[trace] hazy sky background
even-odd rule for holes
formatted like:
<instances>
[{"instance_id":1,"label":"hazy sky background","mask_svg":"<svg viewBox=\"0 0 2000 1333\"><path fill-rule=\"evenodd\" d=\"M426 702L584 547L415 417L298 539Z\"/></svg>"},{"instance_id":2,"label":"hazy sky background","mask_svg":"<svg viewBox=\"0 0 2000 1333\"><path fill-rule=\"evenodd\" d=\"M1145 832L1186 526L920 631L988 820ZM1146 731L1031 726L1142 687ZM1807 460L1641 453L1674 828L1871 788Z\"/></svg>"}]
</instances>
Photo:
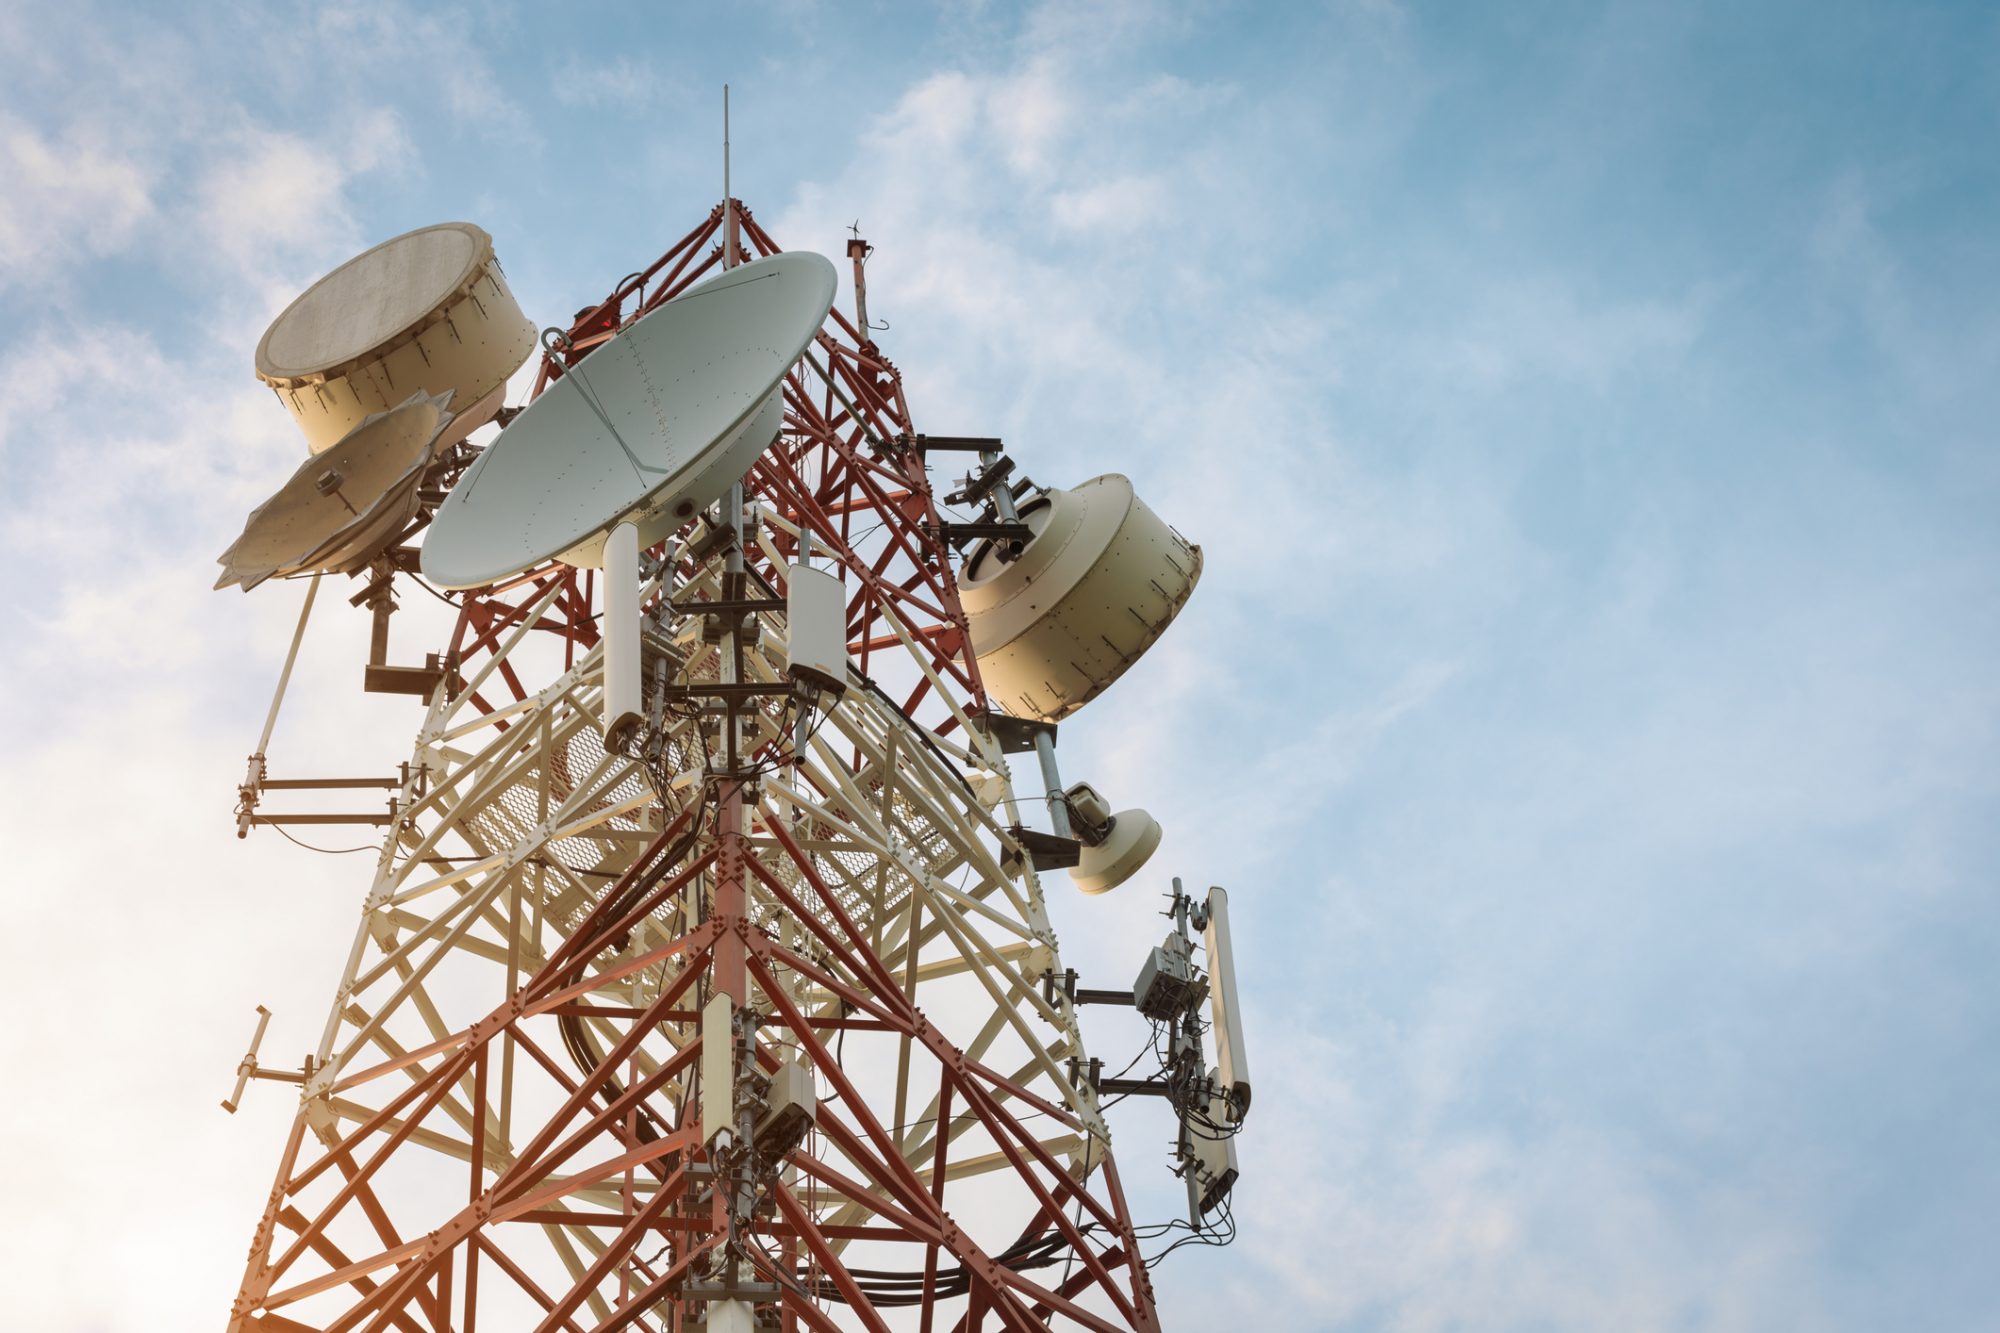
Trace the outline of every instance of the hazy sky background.
<instances>
[{"instance_id":1,"label":"hazy sky background","mask_svg":"<svg viewBox=\"0 0 2000 1333\"><path fill-rule=\"evenodd\" d=\"M925 431L1003 434L1027 473L1057 485L1116 469L1207 552L1206 578L1165 642L1063 731L1065 771L1158 814L1169 834L1147 877L1100 901L1055 895L1067 958L1098 985L1122 985L1153 936L1164 875L1232 888L1258 1081L1231 1250L1182 1250L1155 1274L1170 1326L1410 1330L2000 1329L1997 908L2000 499L2000 14L1982 4L1248 5L189 5L0 2L0 544L6 565L0 1068L2 1330L219 1327L291 1113L284 1088L264 1084L234 1120L218 1110L259 1001L277 1010L265 1057L284 1063L317 1038L370 864L232 836L230 807L297 610L297 585L211 593L215 556L301 453L292 424L250 370L267 319L312 278L376 240L450 217L486 226L532 319L557 324L700 222L719 192L719 85L735 87L736 190L783 245L838 254L851 220L875 243L870 303ZM274 774L382 772L406 756L419 705L358 692L367 624L329 587L271 756ZM1173 1208L1161 1119L1114 1111L1122 1170L1149 1218ZM415 606L396 622L398 658L427 646Z\"/></svg>"}]
</instances>

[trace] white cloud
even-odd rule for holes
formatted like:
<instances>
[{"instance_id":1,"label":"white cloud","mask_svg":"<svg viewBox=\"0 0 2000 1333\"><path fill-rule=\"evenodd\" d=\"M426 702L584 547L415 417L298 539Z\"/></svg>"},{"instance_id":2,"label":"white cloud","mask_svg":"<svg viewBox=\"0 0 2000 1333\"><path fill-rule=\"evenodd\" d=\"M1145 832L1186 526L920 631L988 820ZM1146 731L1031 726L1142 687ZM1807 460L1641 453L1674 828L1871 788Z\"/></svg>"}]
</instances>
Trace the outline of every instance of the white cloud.
<instances>
[{"instance_id":1,"label":"white cloud","mask_svg":"<svg viewBox=\"0 0 2000 1333\"><path fill-rule=\"evenodd\" d=\"M980 84L964 73L948 72L930 76L903 94L893 114L877 127L875 136L904 154L958 147L978 121Z\"/></svg>"},{"instance_id":2,"label":"white cloud","mask_svg":"<svg viewBox=\"0 0 2000 1333\"><path fill-rule=\"evenodd\" d=\"M249 273L266 273L274 260L298 250L321 250L354 231L354 223L343 202L347 168L335 152L296 135L252 129L240 138L233 155L218 161L205 172L196 190L196 214L205 244L232 268Z\"/></svg>"},{"instance_id":3,"label":"white cloud","mask_svg":"<svg viewBox=\"0 0 2000 1333\"><path fill-rule=\"evenodd\" d=\"M561 61L551 79L553 97L565 106L597 110L616 109L631 112L642 111L661 103L668 90L665 78L652 60L623 54L607 61L592 61L573 51Z\"/></svg>"},{"instance_id":4,"label":"white cloud","mask_svg":"<svg viewBox=\"0 0 2000 1333\"><path fill-rule=\"evenodd\" d=\"M1164 205L1168 190L1158 178L1142 176L1124 176L1075 190L1059 191L1050 200L1057 225L1070 230L1111 233L1132 231L1161 224L1167 220Z\"/></svg>"},{"instance_id":5,"label":"white cloud","mask_svg":"<svg viewBox=\"0 0 2000 1333\"><path fill-rule=\"evenodd\" d=\"M40 1277L10 1294L10 1320L45 1328L104 1329L153 1320L194 1327L225 1308L291 1106L281 1086L257 1084L235 1120L219 1111L260 1001L277 1013L263 1058L290 1065L313 1038L354 912L365 858L313 857L263 833L241 844L229 837L233 800L300 603L298 585L271 585L250 596L210 591L214 557L251 505L288 471L301 445L281 409L234 365L201 345L167 354L131 328L71 326L40 355L11 358L0 386L12 501L0 537L8 561L37 570L38 595L12 601L0 720L10 743L0 778L0 832L13 850L8 875L12 927L0 947L0 992L35 1017L0 1032L0 1062L14 1094L0 1113L0 1136L21 1156L13 1188L42 1202L39 1223L7 1231L12 1262ZM277 774L375 771L399 711L352 695L368 632L335 583L323 590L271 756ZM107 1253L135 1277L115 1284L91 1279ZM100 1238L92 1260L68 1240L87 1230ZM140 1123L147 1150L115 1150ZM398 616L402 644L426 613ZM127 1200L109 1223L102 1202Z\"/></svg>"},{"instance_id":6,"label":"white cloud","mask_svg":"<svg viewBox=\"0 0 2000 1333\"><path fill-rule=\"evenodd\" d=\"M1564 278L1499 282L1474 293L1457 327L1442 333L1448 350L1444 363L1469 377L1470 387L1487 391L1526 379L1552 375L1600 389L1624 374L1657 375L1683 358L1703 328L1717 293L1709 287L1675 300L1584 300Z\"/></svg>"},{"instance_id":7,"label":"white cloud","mask_svg":"<svg viewBox=\"0 0 2000 1333\"><path fill-rule=\"evenodd\" d=\"M1070 83L1053 57L1038 57L1024 68L989 82L983 103L1004 160L1016 175L1038 182L1046 177L1053 157L1076 116Z\"/></svg>"},{"instance_id":8,"label":"white cloud","mask_svg":"<svg viewBox=\"0 0 2000 1333\"><path fill-rule=\"evenodd\" d=\"M118 252L129 245L143 222L151 213L154 166L144 154L115 146L100 132L78 121L59 136L48 134L16 118L0 115L0 174L7 182L0 194L0 284L42 286L75 262Z\"/></svg>"},{"instance_id":9,"label":"white cloud","mask_svg":"<svg viewBox=\"0 0 2000 1333\"><path fill-rule=\"evenodd\" d=\"M475 59L463 62L449 61L441 73L440 81L449 111L460 124L482 137L506 142L518 146L539 145L532 117L523 106L504 92L501 80L484 62Z\"/></svg>"},{"instance_id":10,"label":"white cloud","mask_svg":"<svg viewBox=\"0 0 2000 1333\"><path fill-rule=\"evenodd\" d=\"M132 367L142 373L157 368L158 355L150 340L128 328L103 326L70 338L52 339L34 355L11 358L0 369L0 459L42 446L37 452L53 457L58 451L49 447L49 439L16 439L18 429L37 420L46 428L56 421L53 411L65 398L114 365Z\"/></svg>"},{"instance_id":11,"label":"white cloud","mask_svg":"<svg viewBox=\"0 0 2000 1333\"><path fill-rule=\"evenodd\" d=\"M369 4L320 6L314 10L312 26L266 39L282 41L288 36L297 46L299 59L322 58L325 52L336 52L339 81L359 93L358 103L365 108L385 100L420 113L438 95L451 130L515 152L538 153L542 140L529 107L510 93L510 82L495 70L487 55L497 29L504 31L511 21L503 8L405 4L395 0L378 0Z\"/></svg>"},{"instance_id":12,"label":"white cloud","mask_svg":"<svg viewBox=\"0 0 2000 1333\"><path fill-rule=\"evenodd\" d=\"M7 120L0 146L14 183L0 195L0 245L11 281L24 261L58 276L104 254L136 254L193 274L202 302L186 315L220 334L164 343L144 309L78 314L61 301L15 333L0 371L0 471L10 501L0 519L0 552L35 575L36 594L11 596L0 720L10 740L0 783L0 824L11 847L14 926L0 954L6 1000L42 1015L0 1036L0 1059L14 1091L0 1133L23 1157L16 1186L48 1205L41 1223L7 1233L14 1262L41 1277L12 1296L11 1318L50 1328L124 1327L147 1319L193 1327L225 1307L290 1108L261 1085L235 1121L218 1110L259 1000L278 1011L267 1057L286 1063L310 1040L338 959L324 945L353 927L356 867L262 837L238 845L228 835L233 797L299 603L297 588L271 587L255 597L210 592L215 554L300 455L295 429L244 364L264 314L361 241L349 191L362 175L409 171L416 153L396 111L376 106L326 118L304 134L253 118L166 43L124 55L146 76L122 88L123 138ZM380 738L400 729L374 698L350 703L367 627L327 589L273 751L274 769L367 769L381 763ZM97 1283L59 1238L88 1232L135 1281ZM136 1180L176 1198L173 1215L127 1201L124 1224L106 1226L92 1201L128 1196ZM143 1121L151 1155L106 1150ZM59 64L60 39L42 31L33 50ZM399 616L398 642L407 642L424 611ZM232 57L262 41L252 29Z\"/></svg>"}]
</instances>

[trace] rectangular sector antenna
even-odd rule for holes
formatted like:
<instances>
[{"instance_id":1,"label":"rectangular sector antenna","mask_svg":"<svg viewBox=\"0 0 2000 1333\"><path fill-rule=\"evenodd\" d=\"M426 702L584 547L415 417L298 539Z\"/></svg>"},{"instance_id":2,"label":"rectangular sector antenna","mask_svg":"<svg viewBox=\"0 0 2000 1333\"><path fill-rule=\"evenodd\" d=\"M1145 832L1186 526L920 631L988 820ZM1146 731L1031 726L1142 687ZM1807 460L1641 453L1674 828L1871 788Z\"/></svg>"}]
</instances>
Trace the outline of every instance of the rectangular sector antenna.
<instances>
[{"instance_id":1,"label":"rectangular sector antenna","mask_svg":"<svg viewBox=\"0 0 2000 1333\"><path fill-rule=\"evenodd\" d=\"M1219 1138L1195 1133L1192 1143L1196 1167L1197 1209L1202 1216L1211 1212L1228 1196L1239 1176L1239 1165L1233 1135ZM1209 1117L1220 1122L1229 1116L1227 1096L1216 1096L1209 1101ZM1220 1070L1211 1070L1211 1079L1222 1086Z\"/></svg>"},{"instance_id":2,"label":"rectangular sector antenna","mask_svg":"<svg viewBox=\"0 0 2000 1333\"><path fill-rule=\"evenodd\" d=\"M637 528L631 523L620 523L611 530L604 547L603 668L603 729L608 742L613 742L640 722L642 714L639 587L639 553Z\"/></svg>"},{"instance_id":3,"label":"rectangular sector antenna","mask_svg":"<svg viewBox=\"0 0 2000 1333\"><path fill-rule=\"evenodd\" d=\"M1251 1101L1251 1090L1235 976L1226 890L1212 886L1207 897L1205 939L1209 977L1212 1025L1216 1047L1220 1087L1231 1103L1234 1121L1241 1122Z\"/></svg>"},{"instance_id":4,"label":"rectangular sector antenna","mask_svg":"<svg viewBox=\"0 0 2000 1333\"><path fill-rule=\"evenodd\" d=\"M704 1143L712 1142L718 1133L734 1134L734 1005L728 994L716 993L704 1007L700 1017L701 1054L700 1058L701 1090L699 1099L700 1131Z\"/></svg>"},{"instance_id":5,"label":"rectangular sector antenna","mask_svg":"<svg viewBox=\"0 0 2000 1333\"><path fill-rule=\"evenodd\" d=\"M842 584L832 574L797 563L790 565L787 592L787 674L796 681L838 693L845 689L847 672L846 608Z\"/></svg>"}]
</instances>

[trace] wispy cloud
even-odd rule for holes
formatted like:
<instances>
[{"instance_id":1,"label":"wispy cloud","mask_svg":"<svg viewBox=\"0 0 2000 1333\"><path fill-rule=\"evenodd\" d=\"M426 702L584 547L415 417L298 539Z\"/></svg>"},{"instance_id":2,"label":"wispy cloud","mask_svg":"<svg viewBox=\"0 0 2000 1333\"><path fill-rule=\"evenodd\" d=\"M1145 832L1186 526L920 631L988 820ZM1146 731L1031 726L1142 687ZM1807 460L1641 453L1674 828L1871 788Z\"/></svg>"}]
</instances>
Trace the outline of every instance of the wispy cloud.
<instances>
[{"instance_id":1,"label":"wispy cloud","mask_svg":"<svg viewBox=\"0 0 2000 1333\"><path fill-rule=\"evenodd\" d=\"M1164 225L1171 219L1164 205L1169 193L1166 186L1158 177L1126 176L1077 189L1057 192L1051 199L1053 217L1061 228L1107 235Z\"/></svg>"},{"instance_id":2,"label":"wispy cloud","mask_svg":"<svg viewBox=\"0 0 2000 1333\"><path fill-rule=\"evenodd\" d=\"M407 170L415 152L399 116L383 108L336 132L312 137L249 126L216 146L194 183L192 206L193 234L199 237L201 250L239 280L247 274L261 285L296 282L299 262L313 263L357 246L361 233L345 198L351 179L368 173Z\"/></svg>"},{"instance_id":3,"label":"wispy cloud","mask_svg":"<svg viewBox=\"0 0 2000 1333\"><path fill-rule=\"evenodd\" d=\"M0 167L8 186L0 195L0 284L32 287L47 284L51 269L63 270L73 263L118 252L129 244L153 209L154 165L145 154L120 148L87 123L75 122L55 135L17 119L0 115Z\"/></svg>"},{"instance_id":4,"label":"wispy cloud","mask_svg":"<svg viewBox=\"0 0 2000 1333\"><path fill-rule=\"evenodd\" d=\"M670 89L658 66L649 60L623 54L607 61L591 61L572 51L556 67L551 78L551 90L556 100L566 106L593 110L614 109L630 112L642 111L662 103Z\"/></svg>"}]
</instances>

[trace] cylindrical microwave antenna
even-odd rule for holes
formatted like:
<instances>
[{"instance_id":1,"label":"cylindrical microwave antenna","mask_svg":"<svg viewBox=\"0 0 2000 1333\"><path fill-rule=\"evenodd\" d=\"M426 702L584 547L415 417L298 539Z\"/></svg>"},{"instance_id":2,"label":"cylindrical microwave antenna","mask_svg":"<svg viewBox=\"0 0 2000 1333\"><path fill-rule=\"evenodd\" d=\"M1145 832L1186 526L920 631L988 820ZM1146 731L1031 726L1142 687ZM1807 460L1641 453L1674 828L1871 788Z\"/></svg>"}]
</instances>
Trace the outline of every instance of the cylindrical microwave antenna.
<instances>
[{"instance_id":1,"label":"cylindrical microwave antenna","mask_svg":"<svg viewBox=\"0 0 2000 1333\"><path fill-rule=\"evenodd\" d=\"M325 275L294 300L266 330L254 356L257 377L271 386L303 431L311 452L325 452L368 416L393 408L415 392L450 393L459 412L483 405L488 420L498 408L505 382L535 348L535 331L508 288L487 232L471 223L453 222L422 228L385 241Z\"/></svg>"},{"instance_id":2,"label":"cylindrical microwave antenna","mask_svg":"<svg viewBox=\"0 0 2000 1333\"><path fill-rule=\"evenodd\" d=\"M1021 504L1019 514L1033 533L1018 557L1008 561L999 542L983 541L966 561L959 587L982 677L990 694L1014 715L1056 721L1075 711L1113 683L1163 634L1200 579L1201 549L1187 542L1137 497L1127 477L1107 473L1067 490L1051 489Z\"/></svg>"}]
</instances>

